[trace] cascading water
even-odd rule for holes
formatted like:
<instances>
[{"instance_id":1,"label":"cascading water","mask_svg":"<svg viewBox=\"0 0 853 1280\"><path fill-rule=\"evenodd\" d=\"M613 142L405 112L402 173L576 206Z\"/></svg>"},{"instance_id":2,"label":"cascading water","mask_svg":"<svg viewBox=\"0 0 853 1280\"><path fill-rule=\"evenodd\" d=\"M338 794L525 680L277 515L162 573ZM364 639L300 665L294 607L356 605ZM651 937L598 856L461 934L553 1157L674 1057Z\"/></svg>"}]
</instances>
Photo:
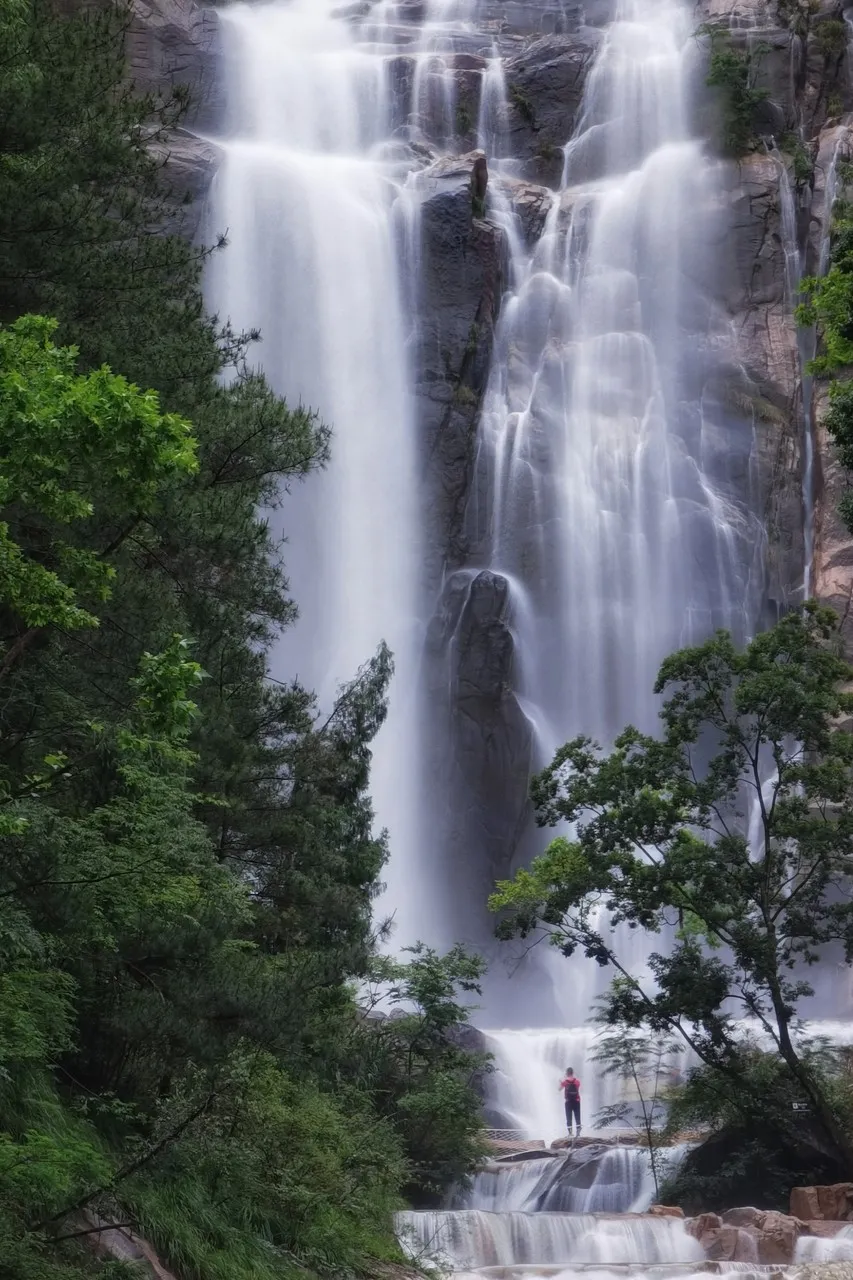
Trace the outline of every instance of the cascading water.
<instances>
[{"instance_id":1,"label":"cascading water","mask_svg":"<svg viewBox=\"0 0 853 1280\"><path fill-rule=\"evenodd\" d=\"M302 620L283 639L272 675L297 676L318 691L321 706L327 709L340 681L351 677L385 639L397 662L389 719L377 742L371 785L380 824L387 826L397 855L390 874L401 886L392 899L399 914L417 900L419 929L430 928L418 882L426 861L419 857L417 653L418 639L417 566L420 560L415 430L409 385L395 203L403 175L395 152L382 145L390 133L392 108L384 59L356 44L350 27L333 17L334 0L291 0L285 4L234 5L221 10L227 61L228 130L213 199L212 227L227 230L231 243L210 271L209 294L216 309L239 326L261 326L261 362L274 387L290 400L313 407L333 429L333 460L325 473L288 499L286 533L292 534L286 560ZM415 922L402 921L407 938L416 936Z\"/></svg>"},{"instance_id":2,"label":"cascading water","mask_svg":"<svg viewBox=\"0 0 853 1280\"><path fill-rule=\"evenodd\" d=\"M517 1130L532 1138L554 1139L565 1135L564 1105L558 1083L567 1067L572 1065L581 1078L583 1113L587 1133L592 1133L596 1116L602 1108L622 1104L630 1107L636 1096L618 1076L605 1074L596 1062L597 1034L594 1028L581 1026L567 1029L536 1029L491 1031L487 1032L487 1047L493 1058L493 1071L489 1078L490 1104L507 1128ZM687 1046L680 1059L670 1058L662 1065L662 1083L670 1084L679 1078L687 1064Z\"/></svg>"},{"instance_id":3,"label":"cascading water","mask_svg":"<svg viewBox=\"0 0 853 1280\"><path fill-rule=\"evenodd\" d=\"M834 1237L825 1238L804 1236L798 1240L794 1260L798 1263L844 1261L853 1261L853 1226L843 1226Z\"/></svg>"},{"instance_id":4,"label":"cascading water","mask_svg":"<svg viewBox=\"0 0 853 1280\"><path fill-rule=\"evenodd\" d=\"M687 266L710 231L709 167L688 129L688 73L693 19L685 6L672 0L622 0L591 73L579 130L567 147L564 188L513 297L506 303L480 433L492 467L489 566L512 583L521 693L536 730L540 757L545 758L574 730L587 732L606 744L627 722L654 729L658 705L650 690L660 661L670 650L719 624L747 630L754 605L752 549L747 545L748 516L733 506L724 461L713 453L714 428L695 401L695 361L686 354L707 337L707 311Z\"/></svg>"},{"instance_id":5,"label":"cascading water","mask_svg":"<svg viewBox=\"0 0 853 1280\"><path fill-rule=\"evenodd\" d=\"M727 323L707 302L708 245L715 241L714 166L690 131L690 88L695 48L692 11L678 0L620 0L588 80L579 126L566 147L562 193L553 202L542 237L524 258L513 257L514 290L504 303L481 425L481 446L488 462L484 555L487 565L511 585L520 700L533 726L536 758L543 764L572 733L585 732L606 746L627 722L654 732L659 704L651 689L660 662L670 652L723 626L744 637L754 626L761 603L763 538L750 489L754 441L749 423L733 423L707 389ZM587 1125L613 1089L591 1060L592 1034L582 1025L607 974L576 960L568 983L565 962L549 956L533 981L552 990L552 1008L565 1029L532 1033L490 1032L497 1067L492 1086L494 1113L532 1137L564 1133L557 1074L571 1063L582 1075ZM636 976L643 978L652 941L640 931L621 930L617 949ZM529 1002L529 975L521 1001Z\"/></svg>"},{"instance_id":6,"label":"cascading water","mask_svg":"<svg viewBox=\"0 0 853 1280\"><path fill-rule=\"evenodd\" d=\"M637 1147L591 1145L571 1152L515 1162L496 1162L476 1175L470 1190L453 1207L490 1212L628 1213L644 1211L654 1198L654 1180L647 1151ZM674 1169L682 1152L674 1148L669 1166Z\"/></svg>"},{"instance_id":7,"label":"cascading water","mask_svg":"<svg viewBox=\"0 0 853 1280\"><path fill-rule=\"evenodd\" d=\"M513 1212L498 1214L473 1211L460 1212L448 1211L399 1215L399 1230L413 1253L421 1255L430 1254L447 1259L456 1268L477 1268L517 1264L562 1265L568 1267L593 1264L648 1264L700 1262L705 1258L700 1244L686 1233L683 1222L671 1219L637 1218L611 1219L585 1214L532 1214Z\"/></svg>"}]
</instances>

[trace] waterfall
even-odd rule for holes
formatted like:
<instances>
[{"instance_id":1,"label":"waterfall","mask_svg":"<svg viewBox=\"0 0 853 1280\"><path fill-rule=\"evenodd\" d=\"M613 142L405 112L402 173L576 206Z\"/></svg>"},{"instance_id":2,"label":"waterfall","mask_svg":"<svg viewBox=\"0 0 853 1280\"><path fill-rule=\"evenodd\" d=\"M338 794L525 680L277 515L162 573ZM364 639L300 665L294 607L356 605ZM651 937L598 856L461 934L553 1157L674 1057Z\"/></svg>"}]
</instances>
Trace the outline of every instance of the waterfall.
<instances>
[{"instance_id":1,"label":"waterfall","mask_svg":"<svg viewBox=\"0 0 853 1280\"><path fill-rule=\"evenodd\" d=\"M605 1075L595 1060L597 1030L593 1026L559 1029L487 1030L486 1035L487 1048L493 1057L493 1071L488 1078L490 1106L508 1128L519 1130L531 1138L550 1140L564 1136L566 1128L562 1095L557 1086L567 1066L572 1065L580 1076L584 1130L589 1136L594 1134L596 1116L603 1107L635 1100L626 1083L613 1075ZM667 1082L671 1083L687 1067L688 1053L686 1045L681 1059L667 1062Z\"/></svg>"},{"instance_id":2,"label":"waterfall","mask_svg":"<svg viewBox=\"0 0 853 1280\"><path fill-rule=\"evenodd\" d=\"M327 710L340 682L350 678L385 639L397 663L389 717L376 745L370 784L380 826L387 826L394 851L392 908L403 914L426 870L420 847L417 670L419 639L417 569L420 558L415 429L408 375L397 196L405 175L396 152L382 145L391 130L391 102L384 59L356 43L350 25L332 16L336 0L290 0L288 4L230 5L220 11L226 59L228 115L223 164L214 187L210 226L228 232L230 246L213 260L207 293L214 308L238 327L261 327L260 362L275 388L290 401L315 408L333 430L332 461L326 472L289 496L284 513L270 512L272 526L288 538L286 562L301 620L285 635L274 658L272 675L287 681L295 676L318 691L321 709ZM423 894L417 899L421 931L426 925ZM403 923L409 940L417 934L413 922Z\"/></svg>"},{"instance_id":3,"label":"waterfall","mask_svg":"<svg viewBox=\"0 0 853 1280\"><path fill-rule=\"evenodd\" d=\"M441 718L422 695L432 601L423 599L428 556L440 564L427 591L453 588L473 599L478 580L487 576L513 658L505 682L518 715L501 721L480 762L492 796L517 789L519 762L542 766L568 737L585 732L606 747L628 722L654 732L659 704L651 689L662 658L722 626L747 637L760 619L766 538L757 512L753 426L716 392L733 350L729 317L713 298L722 227L717 166L692 130L691 87L698 70L691 0L614 0L588 48L595 51L575 129L548 156L563 168L559 191L532 193L513 151L506 65L549 14L553 30L572 31L578 7L563 0L496 5L485 0L388 0L343 7L340 0L279 0L221 8L228 111L209 224L231 241L209 270L208 297L221 317L263 330L260 361L277 391L317 410L333 431L331 464L268 516L275 531L290 538L285 558L302 617L276 651L272 676L314 686L323 709L384 638L396 656L389 717L376 742L370 791L393 853L383 903L398 919L396 944L441 938L448 907L479 921L482 902L457 902L459 884L490 883L542 847L523 811L496 822L511 828L493 862L484 825L446 824L457 838L438 850L435 833L448 809L476 810L482 796L442 794L424 768L425 740ZM646 1150L601 1144L482 1171L453 1209L399 1215L399 1231L413 1255L436 1254L454 1268L682 1265L694 1269L703 1253L680 1221L592 1215L642 1211L655 1192ZM424 544L426 451L413 395L425 255L421 208L448 175L457 182L455 206L436 219L449 241L475 227L493 234L500 304L490 366L483 357L482 410L459 449L471 447L456 562ZM548 1141L566 1132L558 1079L569 1063L581 1076L585 1135L603 1106L634 1099L594 1062L594 1032L583 1022L608 975L588 961L535 952L512 981L492 988L487 1042L495 1057L487 1108L508 1128ZM791 300L802 277L794 194L782 173L782 213ZM475 144L488 155L487 222L472 220L468 152ZM641 978L660 939L622 928L617 944L625 966ZM842 1239L802 1243L803 1258L846 1257ZM813 485L809 430L803 494L809 524ZM439 316L429 334L443 361L446 336ZM476 348L480 311L462 337ZM456 403L462 377L439 392Z\"/></svg>"},{"instance_id":4,"label":"waterfall","mask_svg":"<svg viewBox=\"0 0 853 1280\"><path fill-rule=\"evenodd\" d=\"M430 1255L445 1259L455 1270L521 1264L578 1266L591 1264L642 1265L700 1262L705 1258L699 1243L686 1233L684 1223L675 1219L629 1217L609 1219L588 1214L575 1214L506 1212L498 1214L472 1210L407 1213L398 1214L398 1232L407 1249L415 1256Z\"/></svg>"},{"instance_id":5,"label":"waterfall","mask_svg":"<svg viewBox=\"0 0 853 1280\"><path fill-rule=\"evenodd\" d=\"M658 664L671 650L721 625L745 631L753 608L748 506L731 494L713 423L704 421L687 355L691 341L702 349L707 315L686 265L710 234L709 168L686 123L692 19L687 7L672 0L622 0L590 74L579 131L566 149L564 191L504 313L480 431L491 466L490 567L511 583L520 686L543 762L572 732L585 731L606 744L628 721L653 730L658 704L651 691ZM588 992L578 988L575 1008L588 1009Z\"/></svg>"},{"instance_id":6,"label":"waterfall","mask_svg":"<svg viewBox=\"0 0 853 1280\"><path fill-rule=\"evenodd\" d=\"M853 1261L853 1226L842 1226L835 1236L829 1238L804 1236L797 1241L794 1260L797 1263L819 1263L839 1261Z\"/></svg>"},{"instance_id":7,"label":"waterfall","mask_svg":"<svg viewBox=\"0 0 853 1280\"><path fill-rule=\"evenodd\" d=\"M471 1190L455 1207L494 1212L630 1213L644 1211L653 1202L655 1189L648 1152L638 1147L626 1146L588 1146L564 1154L515 1162L496 1163L476 1175Z\"/></svg>"},{"instance_id":8,"label":"waterfall","mask_svg":"<svg viewBox=\"0 0 853 1280\"><path fill-rule=\"evenodd\" d=\"M716 241L715 168L690 130L690 87L695 55L692 9L678 0L619 0L588 79L579 125L565 149L563 184L539 240L512 272L517 284L504 302L479 433L488 476L480 496L483 564L509 584L519 700L533 728L535 764L544 764L563 741L582 731L606 746L628 722L654 733L659 702L651 691L659 664L670 652L725 626L741 638L752 631L761 605L763 537L751 485L754 443L751 425L735 421L707 390L728 322L708 302L709 245ZM553 986L552 1021L578 1026L607 977L592 964L575 960L570 984L550 960L540 981ZM620 931L618 949L639 977L645 970L651 940L640 931ZM519 845L519 862L540 842Z\"/></svg>"}]
</instances>

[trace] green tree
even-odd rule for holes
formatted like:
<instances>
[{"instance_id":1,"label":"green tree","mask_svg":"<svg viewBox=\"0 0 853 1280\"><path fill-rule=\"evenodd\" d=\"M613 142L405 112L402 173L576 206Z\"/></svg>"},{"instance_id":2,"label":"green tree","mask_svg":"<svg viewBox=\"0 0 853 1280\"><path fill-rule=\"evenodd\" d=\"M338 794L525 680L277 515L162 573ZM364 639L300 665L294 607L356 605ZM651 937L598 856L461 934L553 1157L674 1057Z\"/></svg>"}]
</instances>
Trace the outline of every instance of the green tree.
<instances>
[{"instance_id":1,"label":"green tree","mask_svg":"<svg viewBox=\"0 0 853 1280\"><path fill-rule=\"evenodd\" d=\"M705 1140L688 1151L662 1189L664 1202L680 1204L687 1212L720 1211L748 1199L759 1206L787 1211L791 1187L809 1182L830 1183L844 1175L845 1166L831 1156L807 1113L792 1108L792 1100L801 1097L780 1054L761 1048L752 1035L745 1035L739 1044L741 1079L733 1089L731 1080L712 1067L703 1064L689 1073L685 1081L670 1092L668 1130L672 1133L701 1130ZM840 1051L811 1040L801 1048L804 1060L845 1120L851 1115L849 1101L841 1091Z\"/></svg>"},{"instance_id":2,"label":"green tree","mask_svg":"<svg viewBox=\"0 0 853 1280\"><path fill-rule=\"evenodd\" d=\"M0 317L7 322L25 311L44 311L60 319L62 341L73 339L87 365L111 364L142 384L164 390L182 385L203 388L217 364L214 322L205 318L198 279L207 251L181 236L183 191L172 191L152 144L165 143L187 107L188 95L179 89L159 97L136 93L126 73L124 41L132 10L124 3L64 8L45 0L8 0L0 11Z\"/></svg>"},{"instance_id":3,"label":"green tree","mask_svg":"<svg viewBox=\"0 0 853 1280\"><path fill-rule=\"evenodd\" d=\"M736 1009L757 1019L831 1144L847 1165L853 1163L850 1139L820 1081L805 1060L794 1035L797 1003L811 988L803 975L827 944L840 943L848 960L853 954L853 902L833 890L853 875L853 735L839 723L853 708L853 697L843 690L853 671L836 653L834 614L811 603L756 638L740 653L725 631L664 661L655 687L664 697L660 739L627 728L607 754L583 737L564 745L532 787L540 824L578 823L576 839L559 836L529 868L498 887L491 906L507 913L499 928L504 937L544 929L567 957L578 951L622 975L607 999L609 1020L681 1035L707 1065L738 1080L741 1064ZM623 965L606 926L620 924L657 933L678 925L672 948L650 956L654 986L643 986ZM757 820L758 838L751 846L746 835L750 814Z\"/></svg>"},{"instance_id":4,"label":"green tree","mask_svg":"<svg viewBox=\"0 0 853 1280\"><path fill-rule=\"evenodd\" d=\"M0 331L0 561L0 630L3 645L0 678L5 677L27 647L52 627L74 630L97 625L98 619L86 606L107 599L114 572L104 554L87 543L86 535L116 511L124 512L125 536L150 512L163 487L198 467L189 424L175 415L161 414L157 394L142 392L104 367L83 377L76 372L77 350L53 346L51 339L57 322L29 315Z\"/></svg>"},{"instance_id":5,"label":"green tree","mask_svg":"<svg viewBox=\"0 0 853 1280\"><path fill-rule=\"evenodd\" d=\"M142 1223L188 1275L227 1275L229 1280L357 1270L395 1251L390 1214L401 1186L439 1189L476 1159L478 1123L473 1060L453 1039L456 982L471 977L461 956L447 958L446 986L422 991L429 1016L376 1024L359 1009L353 987L374 971L371 907L387 851L368 797L372 742L384 719L393 660L383 645L321 713L310 691L270 676L271 653L298 613L267 513L328 458L330 433L311 411L290 408L249 365L249 341L204 312L199 275L208 252L180 236L183 202L159 160L188 98L141 98L131 87L122 50L129 10L109 5L58 7L45 0L11 0L0 9L0 305L6 380L0 391L0 500L4 556L16 570L0 583L0 816L0 1054L9 1041L8 1071L25 1085L23 1102L0 1082L0 1131L24 1169L19 1187L0 1199L0 1257L14 1259L16 1280L64 1280L85 1270L62 1219L83 1205ZM8 1027L17 1000L28 1008L29 1068ZM13 323L21 311L53 314L59 328L42 318ZM288 1166L275 1186L266 1174L277 1160Z\"/></svg>"},{"instance_id":6,"label":"green tree","mask_svg":"<svg viewBox=\"0 0 853 1280\"><path fill-rule=\"evenodd\" d=\"M464 1185L486 1153L480 1114L482 1076L489 1068L489 1055L465 1035L472 1008L459 997L479 994L484 962L458 946L443 956L421 944L406 949L410 958L402 962L377 956L363 1006L367 1013L354 1028L353 1059L371 1082L380 1114L388 1118L400 1134L410 1167L404 1189L409 1198L423 1204L436 1204L451 1185ZM351 1068L347 1051L338 1068L345 1079Z\"/></svg>"}]
</instances>

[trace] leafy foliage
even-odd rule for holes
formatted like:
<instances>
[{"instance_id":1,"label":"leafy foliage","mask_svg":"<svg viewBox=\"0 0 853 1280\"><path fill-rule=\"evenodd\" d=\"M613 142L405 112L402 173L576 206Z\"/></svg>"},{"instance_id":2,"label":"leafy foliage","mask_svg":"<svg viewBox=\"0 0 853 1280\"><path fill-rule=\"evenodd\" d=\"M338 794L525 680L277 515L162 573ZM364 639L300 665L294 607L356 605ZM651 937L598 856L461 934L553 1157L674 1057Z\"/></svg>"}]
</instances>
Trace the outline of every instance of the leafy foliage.
<instances>
[{"instance_id":1,"label":"leafy foliage","mask_svg":"<svg viewBox=\"0 0 853 1280\"><path fill-rule=\"evenodd\" d=\"M533 784L539 824L578 823L576 840L558 837L530 869L499 885L491 906L507 913L498 930L506 937L544 929L566 957L579 951L621 975L607 999L608 1022L679 1035L708 1067L742 1084L742 1054L735 1010L754 1017L780 1055L831 1148L849 1159L850 1140L829 1095L796 1044L796 1006L810 988L802 975L827 943L840 944L848 958L853 954L853 907L848 896L832 892L853 873L853 735L838 724L853 708L851 695L843 691L853 671L834 651L834 614L811 603L756 638L740 653L725 631L664 661L655 690L667 695L661 711L662 737L653 738L628 727L606 755L584 737L568 743ZM649 958L655 987L644 987L621 961L607 928L617 923L658 933L676 924L675 944ZM760 834L752 844L746 839L751 814Z\"/></svg>"},{"instance_id":2,"label":"leafy foliage","mask_svg":"<svg viewBox=\"0 0 853 1280\"><path fill-rule=\"evenodd\" d=\"M762 1207L787 1211L791 1187L814 1181L830 1183L843 1176L844 1168L827 1150L809 1113L793 1109L793 1103L802 1101L802 1093L780 1055L761 1050L752 1038L745 1037L741 1046L740 1063L742 1079L736 1088L707 1065L691 1072L684 1084L671 1092L669 1127L674 1132L701 1128L707 1135L704 1143L690 1152L661 1190L668 1203L678 1203L688 1212L724 1209L747 1198ZM848 1099L842 1096L842 1081L847 1078L838 1051L814 1042L802 1047L803 1058L848 1125L852 1114Z\"/></svg>"},{"instance_id":3,"label":"leafy foliage","mask_svg":"<svg viewBox=\"0 0 853 1280\"><path fill-rule=\"evenodd\" d=\"M12 0L0 9L0 670L0 1168L0 1265L20 1280L74 1280L84 1274L119 1280L118 1264L96 1263L74 1231L83 1209L143 1225L183 1276L236 1280L361 1270L397 1254L390 1215L406 1189L435 1195L479 1156L475 1055L452 1038L465 1012L455 993L475 985L479 965L459 951L444 959L424 952L386 974L406 1012L388 1024L366 1017L354 994L377 973L371 912L387 850L368 797L372 742L384 720L394 661L384 646L344 683L322 715L309 689L269 678L270 655L283 629L297 620L279 545L263 515L328 459L330 432L309 409L291 409L249 365L250 339L204 313L199 278L207 253L180 236L182 193L170 190L158 155L188 101L181 91L157 101L128 87L122 50L129 12L107 5L65 11L42 0Z\"/></svg>"},{"instance_id":4,"label":"leafy foliage","mask_svg":"<svg viewBox=\"0 0 853 1280\"><path fill-rule=\"evenodd\" d=\"M363 1023L367 1042L357 1054L359 1058L368 1047L377 1084L379 1112L395 1122L409 1162L409 1174L405 1190L409 1198L424 1204L436 1203L448 1185L464 1186L468 1176L486 1153L479 1111L478 1082L488 1068L489 1057L482 1049L470 1046L464 1034L471 1007L458 1001L457 993L478 994L484 963L457 945L445 957L420 944L409 950L411 957L406 963L378 958L373 967L369 1008L385 1015L372 1026Z\"/></svg>"},{"instance_id":5,"label":"leafy foliage","mask_svg":"<svg viewBox=\"0 0 853 1280\"><path fill-rule=\"evenodd\" d=\"M737 157L748 151L754 139L756 109L769 97L766 89L756 87L755 81L766 49L764 45L737 47L733 42L728 29L706 23L698 33L708 37L710 44L709 70L706 79L708 86L719 90L722 111L723 147L728 154Z\"/></svg>"}]
</instances>

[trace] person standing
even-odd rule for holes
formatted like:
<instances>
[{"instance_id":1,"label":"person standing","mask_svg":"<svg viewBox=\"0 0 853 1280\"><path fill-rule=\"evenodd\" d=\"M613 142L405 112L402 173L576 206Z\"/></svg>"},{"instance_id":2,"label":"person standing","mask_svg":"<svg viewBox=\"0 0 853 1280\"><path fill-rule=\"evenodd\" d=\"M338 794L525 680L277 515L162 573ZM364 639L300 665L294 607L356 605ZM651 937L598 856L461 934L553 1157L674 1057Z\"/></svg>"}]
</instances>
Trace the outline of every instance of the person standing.
<instances>
[{"instance_id":1,"label":"person standing","mask_svg":"<svg viewBox=\"0 0 853 1280\"><path fill-rule=\"evenodd\" d=\"M580 1081L574 1074L573 1067L567 1067L564 1078L560 1081L559 1088L564 1092L565 1112L569 1137L572 1137L572 1124L574 1120L576 1135L580 1135L581 1129Z\"/></svg>"}]
</instances>

